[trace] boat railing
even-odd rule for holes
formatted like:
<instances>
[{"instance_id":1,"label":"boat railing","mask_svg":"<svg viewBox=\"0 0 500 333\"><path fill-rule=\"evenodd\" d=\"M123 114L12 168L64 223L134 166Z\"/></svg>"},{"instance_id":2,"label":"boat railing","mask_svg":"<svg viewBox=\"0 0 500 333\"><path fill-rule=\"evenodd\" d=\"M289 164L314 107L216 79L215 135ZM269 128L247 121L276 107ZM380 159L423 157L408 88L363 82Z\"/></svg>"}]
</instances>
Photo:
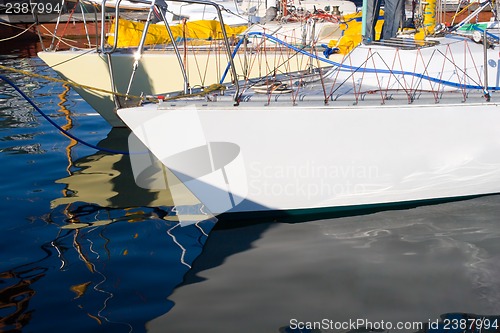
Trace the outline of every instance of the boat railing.
<instances>
[{"instance_id":1,"label":"boat railing","mask_svg":"<svg viewBox=\"0 0 500 333\"><path fill-rule=\"evenodd\" d=\"M482 29L482 39L480 43L469 37L450 37L451 42L435 43L432 47L411 49L394 46L389 47L379 44L361 45L353 58L348 56L341 60L332 62L333 67L327 72L320 70L313 74L303 73L288 73L273 80L261 79L243 85L242 101L263 101L268 104L279 103L289 103L293 106L301 102L343 105L357 105L377 103L391 105L400 105L402 101L418 106L431 100L437 104L491 102L494 97L497 103L500 87L497 81L498 73L497 66L491 66L492 60L498 58L497 48L491 46L490 29Z\"/></svg>"},{"instance_id":2,"label":"boat railing","mask_svg":"<svg viewBox=\"0 0 500 333\"><path fill-rule=\"evenodd\" d=\"M96 25L95 34L96 41L94 47L96 51L108 58L109 72L113 72L113 67L111 54L118 52L134 52L135 59L132 69L136 70L143 55L147 50L170 52L176 55L178 64L182 74L184 83L184 93L188 93L191 88L188 76L189 72L186 68L186 54L191 53L196 57L197 48L191 44L189 37L174 38L170 21L165 16L169 9L162 10L163 3L159 4L159 0L134 0L134 8L141 9L140 21L144 21L144 27L137 37L138 45L123 46L122 40L125 40L120 25L121 20L130 15L130 11L123 12L131 7L127 1L117 0L79 0L80 6L83 2L85 5L92 4L94 19L87 19L88 22L95 21ZM255 67L262 66L263 72L267 64L255 61L257 53L266 54L270 52L266 43L270 40L274 48L272 52L280 57L288 51L291 56L277 65L281 66L300 55L314 68L313 61L318 58L302 51L311 48L306 45L316 44L314 36L314 21L306 43L303 35L302 42L290 42L290 39L300 39L300 37L290 36L283 33L283 37L278 37L272 29L260 33L261 40L257 41L258 33L253 32L243 36L235 36L230 40L223 21L222 12L228 10L217 3L204 0L185 1L175 1L180 3L208 5L214 7L218 14L221 30L217 33L222 34L208 41L206 47L210 42L211 47L218 45L213 57L227 53L227 67L218 73L219 79L221 75L225 79L228 75L232 76L231 82L238 82L237 75L241 74L245 79L251 66L255 73ZM152 26L153 10L158 19L163 21L171 43L165 44L159 43L151 44L146 42L148 32ZM236 42L245 40L253 34L255 42L252 47L247 48L247 44L243 44L245 49L239 51L245 58L246 64L237 72L234 65L235 52L230 52ZM82 17L88 16L92 11L82 11ZM56 50L59 46L54 47L54 40L49 50ZM105 23L111 20L115 21L111 27ZM129 92L133 79L134 73L129 81ZM87 33L87 39L89 46L91 37ZM214 41L222 37L222 43ZM300 52L295 48L300 44ZM178 50L183 47L183 54ZM304 59L299 61L304 64ZM161 13L162 19L158 17ZM138 17L134 12L134 17ZM258 49L254 48L258 44Z\"/></svg>"},{"instance_id":3,"label":"boat railing","mask_svg":"<svg viewBox=\"0 0 500 333\"><path fill-rule=\"evenodd\" d=\"M103 53L103 54L112 53L116 51L118 44L119 21L120 17L120 4L122 0L117 0L115 7L115 22L114 37L115 35L113 46L108 50L106 49L105 36L106 36L105 25L104 23L106 19L106 4L107 0L102 0L101 7L102 8L101 15L101 22L100 45L97 46L99 51Z\"/></svg>"},{"instance_id":4,"label":"boat railing","mask_svg":"<svg viewBox=\"0 0 500 333\"><path fill-rule=\"evenodd\" d=\"M187 94L189 89L188 75L180 53L175 41L172 31L162 9L156 4L156 0L137 0L138 3L146 4L150 6L146 22L141 37L138 48L135 54L135 59L131 76L126 94L128 95L141 57L144 51L144 46L151 21L153 10L157 10L162 17L165 26L170 38L183 76L184 84L184 93ZM225 27L221 5L211 1L203 0L183 0L181 2L211 6L216 10L222 33L224 48L228 59L228 63L236 90L234 97L235 103L237 103L239 94L239 86L237 78L236 68L234 64L234 60L231 49L231 44ZM115 28L114 44L112 50L116 49L116 44L118 39L117 32L117 28ZM104 39L102 36L101 45L104 46ZM118 0L117 5L117 14L120 0ZM106 0L103 0L103 5L105 4ZM114 26L118 26L117 21Z\"/></svg>"}]
</instances>

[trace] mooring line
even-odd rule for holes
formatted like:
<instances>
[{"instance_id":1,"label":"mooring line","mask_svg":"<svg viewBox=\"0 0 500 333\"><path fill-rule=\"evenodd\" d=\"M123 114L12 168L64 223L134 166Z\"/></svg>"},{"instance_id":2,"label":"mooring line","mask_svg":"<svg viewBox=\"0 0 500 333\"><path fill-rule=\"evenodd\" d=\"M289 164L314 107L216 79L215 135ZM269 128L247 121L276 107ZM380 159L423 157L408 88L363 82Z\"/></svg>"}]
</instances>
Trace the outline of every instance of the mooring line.
<instances>
[{"instance_id":1,"label":"mooring line","mask_svg":"<svg viewBox=\"0 0 500 333\"><path fill-rule=\"evenodd\" d=\"M130 155L130 152L126 151L122 151L105 148L94 145L83 140L70 133L64 129L56 123L35 104L32 99L27 96L20 88L9 79L1 74L0 78L8 84L18 92L36 111L52 125L56 128L62 133L68 137L86 146L97 150L111 153L116 154Z\"/></svg>"}]
</instances>

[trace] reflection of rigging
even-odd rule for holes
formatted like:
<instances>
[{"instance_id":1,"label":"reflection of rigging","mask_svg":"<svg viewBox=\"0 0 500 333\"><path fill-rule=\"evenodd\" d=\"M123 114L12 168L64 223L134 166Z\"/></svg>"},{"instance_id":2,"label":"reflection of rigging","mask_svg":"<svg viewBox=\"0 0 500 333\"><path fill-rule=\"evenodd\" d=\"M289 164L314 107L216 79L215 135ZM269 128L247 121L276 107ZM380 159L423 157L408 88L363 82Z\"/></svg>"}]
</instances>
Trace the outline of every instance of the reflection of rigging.
<instances>
[{"instance_id":1,"label":"reflection of rigging","mask_svg":"<svg viewBox=\"0 0 500 333\"><path fill-rule=\"evenodd\" d=\"M19 331L31 321L31 313L28 309L29 302L36 292L31 286L35 282L43 276L43 271L29 277L24 277L22 276L30 271L20 271L10 270L12 271L0 272L0 279L4 287L0 291L0 309L2 313L11 312L0 317L0 332L5 328L10 328L14 331Z\"/></svg>"},{"instance_id":2,"label":"reflection of rigging","mask_svg":"<svg viewBox=\"0 0 500 333\"><path fill-rule=\"evenodd\" d=\"M103 320L111 322L103 313L107 306L108 301L113 297L113 293L99 287L106 281L106 276L97 269L96 266L85 252L81 240L87 240L90 244L88 250L97 256L97 260L101 259L100 253L93 249L93 243L91 239L86 237L79 229L75 229L73 233L72 242L73 249L78 253L78 259L84 263L86 268L93 274L101 276L102 280L94 285L92 289L105 296L102 307L95 316L87 311L87 315L101 325ZM70 88L68 84L63 84L64 91L58 95L60 101L57 105L59 106L59 112L64 113L66 124L61 126L64 130L68 131L73 128L73 120L71 111L67 109L65 105ZM69 142L65 149L68 164L66 168L67 173L71 177L73 174L72 170L74 166L72 154L72 149L79 143L74 139L68 136ZM87 292L87 288L93 284L92 280L72 286L70 288L76 295L74 301L84 296ZM78 224L79 221L78 214L73 214L72 209L73 202L68 202L62 212L66 217L66 221L71 224ZM61 261L60 270L66 269L67 262L63 255L63 253L56 242L51 242L51 244L56 250ZM110 252L107 246L109 240L104 235L102 229L98 236L106 240L102 246L107 256L106 260L110 260ZM72 197L73 191L66 186L62 191L63 197ZM120 323L127 325L130 332L132 329L131 325L127 323Z\"/></svg>"},{"instance_id":3,"label":"reflection of rigging","mask_svg":"<svg viewBox=\"0 0 500 333\"><path fill-rule=\"evenodd\" d=\"M64 250L62 250L57 246L57 242L61 234L61 230L56 238L48 244L41 245L47 255L42 259L32 263L16 267L8 271L0 272L0 281L4 287L0 291L0 309L3 313L0 317L0 332L4 329L11 330L20 331L30 322L32 311L29 310L29 303L36 293L33 284L45 276L48 269L40 267L39 264L52 256L49 247L55 248L61 261L60 270L64 269L66 265L66 261L63 255ZM69 129L73 126L69 111L64 104L67 100L66 96L69 91L69 86L64 85L65 90L59 95L60 101L58 104L60 111L64 113L68 122L65 127ZM70 150L77 142L71 142L66 150L70 161ZM51 222L49 218L46 222ZM6 311L9 314L5 315Z\"/></svg>"},{"instance_id":4,"label":"reflection of rigging","mask_svg":"<svg viewBox=\"0 0 500 333\"><path fill-rule=\"evenodd\" d=\"M71 116L71 112L66 108L65 104L67 101L67 95L70 90L70 86L66 83L62 85L65 90L57 96L60 98L60 101L57 105L61 108L57 111L64 114L67 122L65 125L61 126L66 132L73 128L73 120ZM66 155L68 159L68 164L67 171L70 176L72 171L70 169L72 165L72 160L71 151L74 146L76 146L77 142L76 140L68 136L67 137L70 141L66 148Z\"/></svg>"},{"instance_id":5,"label":"reflection of rigging","mask_svg":"<svg viewBox=\"0 0 500 333\"><path fill-rule=\"evenodd\" d=\"M206 238L213 225L211 221L201 222L189 228L178 228L179 224L171 219L173 208L170 194L167 190L153 191L139 188L135 183L128 156L106 152L98 152L90 156L86 156L75 161L72 152L77 142L72 139L66 148L68 177L55 181L64 185L61 198L53 199L52 204L51 220L62 220L67 223L62 225L60 231L67 231L66 243L71 242L69 247L62 242L51 242L61 261L60 270L68 269L73 263L69 258L77 259L84 264L85 269L90 275L81 282L72 284L70 288L75 295L73 299L86 314L100 324L105 323L128 326L129 331L133 329L132 322L124 323L130 319L125 317L114 320L109 316L115 306L122 306L123 301L119 301L120 289L115 287L117 282L109 279L107 271L114 262L132 255L134 246L147 247L148 240L140 237L141 231L151 226L157 229L164 229L172 241L168 243L168 258L178 258L170 265L169 272L179 272L174 284L165 286L169 293L180 282L196 256L200 253ZM129 131L125 129L114 129L97 146L125 150ZM136 230L133 239L120 246L120 242L109 236L110 231L118 222L125 223L132 229ZM66 95L69 89L67 88L61 95L60 110L66 116L66 123L63 127L66 131L73 127L71 112L65 107ZM138 222L147 222L138 228ZM122 276L120 284L127 277ZM95 299L90 304L88 299ZM198 203L191 198L193 204ZM56 216L62 214L62 219Z\"/></svg>"},{"instance_id":6,"label":"reflection of rigging","mask_svg":"<svg viewBox=\"0 0 500 333\"><path fill-rule=\"evenodd\" d=\"M56 242L50 242L59 252L65 253L60 269L75 269L76 260L83 263L84 269L78 268L83 281L71 284L70 289L75 295L73 302L89 317L93 319L101 325L105 322L112 325L126 325L131 332L136 325L126 317L111 315L124 307L132 309L146 299L160 297L164 301L176 286L180 284L195 258L201 253L204 244L213 225L212 221L204 221L182 228L177 222L165 221L158 216L154 208L144 212L142 223L137 221L137 215L133 215L132 221L121 220L115 223L71 229L59 229L67 233ZM155 284L155 289L148 284L138 288L141 284L134 277L134 271L141 276L152 270L159 270L159 277L163 276L161 284ZM117 240L111 235L116 225L127 225L135 232L131 238L121 242L119 233ZM146 258L149 263L152 259L153 253L157 253L162 264L147 266L141 274L141 266L133 263ZM130 265L122 264L121 273L117 271L116 262L121 262L132 256ZM56 215L58 212L64 216L67 212L60 207L53 212L53 219L60 220ZM148 249L147 243L155 244L161 240L161 252L155 245ZM79 218L86 220L82 213L73 215L75 223ZM151 318L165 312L165 306L162 306ZM93 211L85 210L90 216L95 216L99 209ZM131 294L139 295L139 299L132 299ZM145 229L152 229L152 232L144 233ZM121 210L122 214L127 214L126 210ZM158 286L163 294L158 294ZM122 298L128 293L126 300ZM112 211L117 214L118 209ZM153 233L157 239L152 238ZM121 285L128 286L123 289Z\"/></svg>"},{"instance_id":7,"label":"reflection of rigging","mask_svg":"<svg viewBox=\"0 0 500 333\"><path fill-rule=\"evenodd\" d=\"M11 331L15 332L20 331L29 324L32 318L32 311L29 307L29 302L37 293L33 285L47 274L48 268L42 266L42 262L51 257L51 253L48 244L42 244L41 249L47 254L43 258L28 264L20 265L9 270L0 273L0 281L2 284L2 289L0 289L0 322L0 331Z\"/></svg>"},{"instance_id":8,"label":"reflection of rigging","mask_svg":"<svg viewBox=\"0 0 500 333\"><path fill-rule=\"evenodd\" d=\"M58 95L60 100L57 105L60 107L58 111L64 114L66 120L66 124L61 126L66 132L73 128L73 120L71 116L71 112L66 108L65 104L67 101L67 95L70 90L70 86L67 84L63 84L64 91ZM71 167L73 166L72 157L71 152L72 154L72 148L78 144L76 140L68 136L65 136L69 139L69 143L65 149L68 165L66 169L69 175L71 176ZM67 188L63 188L63 196L67 197L69 193ZM69 216L70 214L70 205L69 203L67 209ZM67 217L70 218L70 216Z\"/></svg>"}]
</instances>

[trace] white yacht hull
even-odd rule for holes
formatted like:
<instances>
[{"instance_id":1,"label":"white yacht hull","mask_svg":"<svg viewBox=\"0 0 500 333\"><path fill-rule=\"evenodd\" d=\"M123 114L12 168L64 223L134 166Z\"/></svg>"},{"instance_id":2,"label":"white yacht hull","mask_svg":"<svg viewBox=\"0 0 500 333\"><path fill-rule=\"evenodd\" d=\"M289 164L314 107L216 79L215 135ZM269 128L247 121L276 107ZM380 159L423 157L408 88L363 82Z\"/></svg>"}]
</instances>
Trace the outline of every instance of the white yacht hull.
<instances>
[{"instance_id":1,"label":"white yacht hull","mask_svg":"<svg viewBox=\"0 0 500 333\"><path fill-rule=\"evenodd\" d=\"M118 114L144 145L192 191L212 214L334 208L460 197L500 192L500 107L495 103L445 104L386 105L382 107L376 103L355 107L322 106L312 103L307 106L269 106L264 110L263 105L232 107L229 103L225 106L211 103L183 108L181 102L169 109L168 105L159 108L155 105L119 110Z\"/></svg>"}]
</instances>

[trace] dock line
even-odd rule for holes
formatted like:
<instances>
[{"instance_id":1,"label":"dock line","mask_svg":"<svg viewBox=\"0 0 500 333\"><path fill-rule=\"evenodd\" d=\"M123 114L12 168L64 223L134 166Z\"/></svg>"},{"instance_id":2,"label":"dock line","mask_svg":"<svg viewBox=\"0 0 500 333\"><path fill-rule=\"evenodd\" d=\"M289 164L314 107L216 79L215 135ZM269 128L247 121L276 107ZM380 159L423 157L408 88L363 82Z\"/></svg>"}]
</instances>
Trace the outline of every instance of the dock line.
<instances>
[{"instance_id":1,"label":"dock line","mask_svg":"<svg viewBox=\"0 0 500 333\"><path fill-rule=\"evenodd\" d=\"M0 65L0 69L32 77L43 79L48 81L71 85L74 87L86 89L118 96L119 97L129 98L136 99L145 100L153 102L157 102L156 98L141 96L137 96L120 93L86 85L79 84L74 82L55 78L18 69L6 66Z\"/></svg>"},{"instance_id":2,"label":"dock line","mask_svg":"<svg viewBox=\"0 0 500 333\"><path fill-rule=\"evenodd\" d=\"M22 90L8 78L0 74L0 78L16 90L35 110L52 125L56 128L63 134L72 139L86 146L97 150L111 153L115 154L130 155L131 153L127 151L121 151L110 149L105 148L94 145L83 140L70 133L64 129L56 123L35 104Z\"/></svg>"}]
</instances>

